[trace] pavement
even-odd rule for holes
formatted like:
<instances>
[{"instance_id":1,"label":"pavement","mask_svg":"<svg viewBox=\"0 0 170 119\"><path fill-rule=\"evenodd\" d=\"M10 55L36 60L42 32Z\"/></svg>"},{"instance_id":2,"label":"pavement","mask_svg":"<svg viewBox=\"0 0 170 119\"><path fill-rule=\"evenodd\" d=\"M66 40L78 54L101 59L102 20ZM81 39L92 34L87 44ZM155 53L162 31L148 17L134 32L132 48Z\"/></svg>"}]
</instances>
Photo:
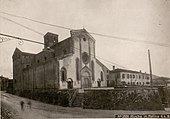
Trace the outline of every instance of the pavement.
<instances>
[{"instance_id":1,"label":"pavement","mask_svg":"<svg viewBox=\"0 0 170 119\"><path fill-rule=\"evenodd\" d=\"M111 118L115 117L115 115L122 115L130 114L134 115L139 114L170 114L170 110L167 109L166 111L134 111L116 110L100 110L88 109L84 109L77 107L65 107L54 105L48 104L33 100L28 99L10 94L3 92L1 92L1 99L2 117L0 118L9 119L46 119L65 118ZM24 101L24 109L22 110L21 108L20 101ZM28 101L31 101L32 105L31 106L31 109L29 105L28 105Z\"/></svg>"}]
</instances>

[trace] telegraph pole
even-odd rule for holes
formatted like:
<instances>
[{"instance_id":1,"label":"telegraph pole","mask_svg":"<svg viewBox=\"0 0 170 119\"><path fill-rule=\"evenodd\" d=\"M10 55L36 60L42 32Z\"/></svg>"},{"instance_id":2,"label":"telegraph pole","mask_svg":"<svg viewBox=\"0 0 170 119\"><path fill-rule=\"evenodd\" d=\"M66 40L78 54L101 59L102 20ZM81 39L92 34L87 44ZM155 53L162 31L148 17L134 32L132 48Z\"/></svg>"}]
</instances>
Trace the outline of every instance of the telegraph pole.
<instances>
[{"instance_id":1,"label":"telegraph pole","mask_svg":"<svg viewBox=\"0 0 170 119\"><path fill-rule=\"evenodd\" d=\"M150 50L148 50L148 53L149 63L150 75L150 79L151 87L153 86L152 82L153 84L152 77L152 72L151 61L150 54Z\"/></svg>"}]
</instances>

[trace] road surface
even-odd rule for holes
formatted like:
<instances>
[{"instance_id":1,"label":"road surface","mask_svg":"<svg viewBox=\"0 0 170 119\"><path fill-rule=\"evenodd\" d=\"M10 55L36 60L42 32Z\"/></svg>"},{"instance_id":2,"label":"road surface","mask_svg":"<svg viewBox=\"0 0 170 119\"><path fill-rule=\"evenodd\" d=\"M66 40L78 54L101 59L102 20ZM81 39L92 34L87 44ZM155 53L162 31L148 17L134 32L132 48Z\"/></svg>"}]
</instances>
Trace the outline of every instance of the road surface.
<instances>
[{"instance_id":1,"label":"road surface","mask_svg":"<svg viewBox=\"0 0 170 119\"><path fill-rule=\"evenodd\" d=\"M47 104L37 101L24 98L9 94L5 93L6 92L1 92L1 105L2 111L1 109L2 119L9 119L46 119L65 118L88 118L106 118L115 117L115 113L116 115L123 114L170 114L170 111L133 111L115 110L100 110L84 109L75 107L73 108L69 107L65 107L54 105ZM20 101L24 101L24 109L22 110L21 108ZM32 105L31 109L28 104L28 101L31 101Z\"/></svg>"}]
</instances>

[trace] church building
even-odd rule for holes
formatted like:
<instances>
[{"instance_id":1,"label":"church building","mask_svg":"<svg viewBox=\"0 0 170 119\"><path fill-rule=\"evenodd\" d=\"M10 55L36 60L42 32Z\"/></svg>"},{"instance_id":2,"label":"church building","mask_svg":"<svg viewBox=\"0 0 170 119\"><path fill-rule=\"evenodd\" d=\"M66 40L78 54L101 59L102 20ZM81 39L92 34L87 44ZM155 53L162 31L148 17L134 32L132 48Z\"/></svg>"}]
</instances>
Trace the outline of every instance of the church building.
<instances>
[{"instance_id":1,"label":"church building","mask_svg":"<svg viewBox=\"0 0 170 119\"><path fill-rule=\"evenodd\" d=\"M96 58L95 49L95 40L84 28L79 30L71 30L70 33L71 36L59 42L58 41L58 35L48 32L44 37L44 49L40 52L36 54L29 53L21 51L20 49L16 48L13 55L13 70L14 88L16 91L29 90L36 90L41 89L39 90L58 89L74 89L78 88L82 89L86 88L103 87L107 87L107 83L109 72L108 68L103 64Z\"/></svg>"}]
</instances>

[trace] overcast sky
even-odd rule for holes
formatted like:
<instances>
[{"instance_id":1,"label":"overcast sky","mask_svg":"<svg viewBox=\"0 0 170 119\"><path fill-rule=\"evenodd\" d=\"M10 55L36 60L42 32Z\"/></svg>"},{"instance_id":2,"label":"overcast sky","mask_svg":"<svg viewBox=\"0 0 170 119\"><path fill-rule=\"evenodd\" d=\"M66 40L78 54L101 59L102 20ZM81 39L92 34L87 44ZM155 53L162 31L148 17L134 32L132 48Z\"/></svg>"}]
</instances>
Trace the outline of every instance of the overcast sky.
<instances>
[{"instance_id":1,"label":"overcast sky","mask_svg":"<svg viewBox=\"0 0 170 119\"><path fill-rule=\"evenodd\" d=\"M40 21L62 26L68 27L74 29L80 29L85 28L89 32L93 32L108 35L127 38L132 39L144 41L150 41L158 43L168 44L170 45L170 0L0 0L0 11L26 17ZM134 42L98 36L92 34L96 41L96 56L103 58L99 60L104 63L107 67L111 69L115 62L116 63L129 69L138 71L141 70L144 72L149 72L148 58L147 51L149 48L151 53L152 66L153 74L161 76L165 76L170 77L170 47L165 47L157 45L138 42ZM23 45L19 45L17 40L12 40L0 44L0 74L12 78L12 55L16 47L17 47L24 51L36 53L41 51L44 47L42 45L25 42ZM26 38L38 41L43 42L43 36L22 27L4 19L0 17L0 33L8 34ZM0 13L0 16L2 16L29 27L44 34L47 32L51 32L55 33L59 35L59 42L70 36L69 31L64 29L48 26L47 26L22 19L13 17ZM115 64L116 68L122 68L116 65ZM110 61L111 63L106 62L106 60Z\"/></svg>"}]
</instances>

